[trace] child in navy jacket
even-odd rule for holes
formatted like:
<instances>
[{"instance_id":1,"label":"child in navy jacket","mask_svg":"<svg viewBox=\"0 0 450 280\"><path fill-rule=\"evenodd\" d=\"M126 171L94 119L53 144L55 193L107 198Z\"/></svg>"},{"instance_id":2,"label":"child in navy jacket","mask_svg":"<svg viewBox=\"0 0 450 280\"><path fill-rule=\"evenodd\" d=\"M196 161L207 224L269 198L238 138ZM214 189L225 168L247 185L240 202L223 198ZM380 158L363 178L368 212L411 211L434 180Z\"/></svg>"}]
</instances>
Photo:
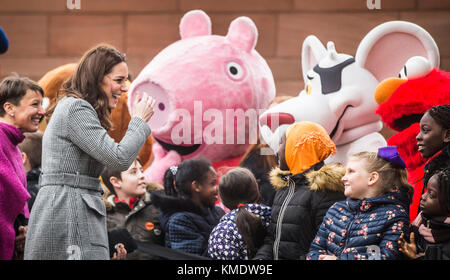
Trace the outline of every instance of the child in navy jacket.
<instances>
[{"instance_id":1,"label":"child in navy jacket","mask_svg":"<svg viewBox=\"0 0 450 280\"><path fill-rule=\"evenodd\" d=\"M216 185L217 175L210 162L203 159L192 159L186 160L176 167L172 167L166 170L164 177L164 190L155 191L151 193L151 199L156 207L160 208L159 217L162 229L165 234L165 246L172 249L187 253L204 256L207 256L207 249L209 236L214 227L218 224L221 217L226 213L215 204L218 198L218 191Z\"/></svg>"},{"instance_id":2,"label":"child in navy jacket","mask_svg":"<svg viewBox=\"0 0 450 280\"><path fill-rule=\"evenodd\" d=\"M408 184L404 162L398 154L395 147L379 148L378 153L368 152L363 152L353 155L349 160L346 167L346 175L341 179L344 183L346 200L336 203L329 209L317 234L310 247L307 258L311 260L358 260L397 259L399 255L397 242L404 228L409 226L409 215L408 211L412 196L412 187Z\"/></svg>"}]
</instances>

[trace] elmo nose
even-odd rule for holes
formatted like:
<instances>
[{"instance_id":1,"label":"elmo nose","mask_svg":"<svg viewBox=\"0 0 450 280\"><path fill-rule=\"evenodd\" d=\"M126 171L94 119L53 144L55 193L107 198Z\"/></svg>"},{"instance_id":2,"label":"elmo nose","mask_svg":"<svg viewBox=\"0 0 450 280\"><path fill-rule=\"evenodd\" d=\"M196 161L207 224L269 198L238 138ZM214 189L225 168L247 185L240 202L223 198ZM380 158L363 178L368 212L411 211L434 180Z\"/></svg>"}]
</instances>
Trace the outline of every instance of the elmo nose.
<instances>
[{"instance_id":1,"label":"elmo nose","mask_svg":"<svg viewBox=\"0 0 450 280\"><path fill-rule=\"evenodd\" d=\"M285 113L279 112L281 113L272 113L266 114L260 117L260 125L262 126L267 125L271 130L273 132L280 126L284 124L291 124L295 122L295 118L290 114L289 113Z\"/></svg>"},{"instance_id":2,"label":"elmo nose","mask_svg":"<svg viewBox=\"0 0 450 280\"><path fill-rule=\"evenodd\" d=\"M387 79L382 81L377 87L374 95L375 99L378 104L381 104L388 100L392 95L398 88L398 87L407 81L407 79L395 78L389 78Z\"/></svg>"}]
</instances>

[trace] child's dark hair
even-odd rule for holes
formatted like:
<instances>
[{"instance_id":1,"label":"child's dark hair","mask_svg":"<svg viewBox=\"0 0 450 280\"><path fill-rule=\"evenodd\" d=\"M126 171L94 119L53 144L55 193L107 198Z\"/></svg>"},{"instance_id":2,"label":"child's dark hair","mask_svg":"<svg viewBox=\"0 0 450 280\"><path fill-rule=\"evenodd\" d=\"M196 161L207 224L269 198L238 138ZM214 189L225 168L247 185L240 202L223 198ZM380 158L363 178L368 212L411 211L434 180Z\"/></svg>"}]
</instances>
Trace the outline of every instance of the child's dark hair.
<instances>
[{"instance_id":1,"label":"child's dark hair","mask_svg":"<svg viewBox=\"0 0 450 280\"><path fill-rule=\"evenodd\" d=\"M266 229L263 224L261 218L245 209L245 206L240 206L238 210L236 216L236 226L238 230L246 244L248 253L249 259L253 257L256 253L259 248L263 245L266 234Z\"/></svg>"},{"instance_id":2,"label":"child's dark hair","mask_svg":"<svg viewBox=\"0 0 450 280\"><path fill-rule=\"evenodd\" d=\"M261 195L259 191L258 186L256 179L253 174L248 168L237 167L232 169L222 176L219 181L219 193L222 201L224 205L228 208L232 210L237 208L240 203L261 203L262 199Z\"/></svg>"},{"instance_id":3,"label":"child's dark hair","mask_svg":"<svg viewBox=\"0 0 450 280\"><path fill-rule=\"evenodd\" d=\"M41 166L42 150L42 141L43 133L39 131L32 133L24 133L25 137L25 139L18 146L21 151L22 152L26 154L29 160L31 167L31 169L34 169L40 166Z\"/></svg>"},{"instance_id":4,"label":"child's dark hair","mask_svg":"<svg viewBox=\"0 0 450 280\"><path fill-rule=\"evenodd\" d=\"M427 111L428 113L434 120L437 123L444 129L450 129L450 104L444 104L446 105L441 105L435 106L431 108Z\"/></svg>"},{"instance_id":5,"label":"child's dark hair","mask_svg":"<svg viewBox=\"0 0 450 280\"><path fill-rule=\"evenodd\" d=\"M102 181L107 188L110 192L112 194L117 195L113 186L110 181L111 176L112 177L115 177L121 180L122 180L121 175L122 171L114 169L110 169L106 168L105 169L101 174ZM136 158L135 162L136 160L142 167L142 163L140 159L141 158Z\"/></svg>"},{"instance_id":6,"label":"child's dark hair","mask_svg":"<svg viewBox=\"0 0 450 280\"><path fill-rule=\"evenodd\" d=\"M266 234L266 230L262 223L261 218L245 209L244 203L261 203L262 199L257 182L252 172L245 168L238 167L231 170L221 177L219 181L219 191L223 204L230 209L234 209L238 208L236 215L236 225L238 230L246 244L249 257L255 254L259 247L263 244L264 238Z\"/></svg>"},{"instance_id":7,"label":"child's dark hair","mask_svg":"<svg viewBox=\"0 0 450 280\"><path fill-rule=\"evenodd\" d=\"M444 147L441 154L432 159L425 167L425 173L423 179L423 183L425 187L433 174L440 170L448 166L447 160L450 155L450 145L444 143ZM437 123L444 129L450 129L450 103L445 105L441 105L430 108L427 112L433 119Z\"/></svg>"},{"instance_id":8,"label":"child's dark hair","mask_svg":"<svg viewBox=\"0 0 450 280\"><path fill-rule=\"evenodd\" d=\"M446 169L441 170L433 174L437 176L438 190L438 200L440 205L442 209L446 211L446 213L450 213L450 168L446 168Z\"/></svg>"},{"instance_id":9,"label":"child's dark hair","mask_svg":"<svg viewBox=\"0 0 450 280\"><path fill-rule=\"evenodd\" d=\"M194 180L202 184L206 183L208 171L211 171L212 166L210 162L204 159L193 159L184 161L179 165L177 167L175 172L170 168L166 170L163 179L163 183L166 194L171 196L185 198L191 198L191 185Z\"/></svg>"}]
</instances>

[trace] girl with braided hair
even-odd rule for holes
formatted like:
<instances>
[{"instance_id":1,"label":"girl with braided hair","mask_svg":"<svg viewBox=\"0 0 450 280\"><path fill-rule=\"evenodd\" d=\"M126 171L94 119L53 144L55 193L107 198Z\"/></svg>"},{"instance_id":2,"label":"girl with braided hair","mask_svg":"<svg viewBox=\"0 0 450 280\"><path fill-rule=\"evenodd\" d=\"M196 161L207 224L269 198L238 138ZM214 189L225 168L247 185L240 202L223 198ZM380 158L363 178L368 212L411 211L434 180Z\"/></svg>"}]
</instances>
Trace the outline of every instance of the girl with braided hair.
<instances>
[{"instance_id":1,"label":"girl with braided hair","mask_svg":"<svg viewBox=\"0 0 450 280\"><path fill-rule=\"evenodd\" d=\"M450 259L450 168L446 168L433 174L428 181L426 193L422 195L420 206L421 211L411 226L410 242L406 241L403 232L398 242L399 250L410 259L422 259L433 260Z\"/></svg>"},{"instance_id":2,"label":"girl with braided hair","mask_svg":"<svg viewBox=\"0 0 450 280\"><path fill-rule=\"evenodd\" d=\"M217 175L210 162L203 159L194 159L184 161L178 166L167 169L164 175L164 190L155 191L151 193L151 200L161 211L159 215L161 226L165 235L165 247L191 254L207 256L208 239L210 234L214 227L218 224L221 217L225 214L222 209L215 205L218 198L218 191L216 186L217 180Z\"/></svg>"},{"instance_id":3,"label":"girl with braided hair","mask_svg":"<svg viewBox=\"0 0 450 280\"><path fill-rule=\"evenodd\" d=\"M425 165L424 170L423 185L426 187L430 178L436 171L450 167L450 150L449 146L450 140L450 104L431 107L420 120L420 131L416 138L418 142L418 150L421 154L423 158L430 158L428 162ZM422 190L423 195L424 190Z\"/></svg>"}]
</instances>

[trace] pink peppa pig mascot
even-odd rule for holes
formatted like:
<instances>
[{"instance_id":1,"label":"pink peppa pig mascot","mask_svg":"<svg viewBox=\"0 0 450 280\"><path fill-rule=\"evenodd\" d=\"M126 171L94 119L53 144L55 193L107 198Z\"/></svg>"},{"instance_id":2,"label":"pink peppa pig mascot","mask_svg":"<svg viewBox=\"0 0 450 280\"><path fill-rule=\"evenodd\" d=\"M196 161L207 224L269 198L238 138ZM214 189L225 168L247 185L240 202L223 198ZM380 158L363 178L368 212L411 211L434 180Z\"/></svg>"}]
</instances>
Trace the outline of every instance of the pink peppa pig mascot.
<instances>
[{"instance_id":1,"label":"pink peppa pig mascot","mask_svg":"<svg viewBox=\"0 0 450 280\"><path fill-rule=\"evenodd\" d=\"M252 20L246 17L239 17L232 21L226 36L211 35L211 21L207 14L200 10L194 10L185 14L180 22L180 40L163 49L140 73L130 86L128 104L130 111L134 100L144 92L156 99L155 114L149 122L155 142L153 148L154 160L151 166L145 170L146 179L161 183L164 172L171 166L175 166L187 159L202 157L212 162L216 170L222 166L236 166L251 142L256 143L259 116L268 106L275 96L275 87L272 73L266 62L255 49L258 35L257 29Z\"/></svg>"}]
</instances>

